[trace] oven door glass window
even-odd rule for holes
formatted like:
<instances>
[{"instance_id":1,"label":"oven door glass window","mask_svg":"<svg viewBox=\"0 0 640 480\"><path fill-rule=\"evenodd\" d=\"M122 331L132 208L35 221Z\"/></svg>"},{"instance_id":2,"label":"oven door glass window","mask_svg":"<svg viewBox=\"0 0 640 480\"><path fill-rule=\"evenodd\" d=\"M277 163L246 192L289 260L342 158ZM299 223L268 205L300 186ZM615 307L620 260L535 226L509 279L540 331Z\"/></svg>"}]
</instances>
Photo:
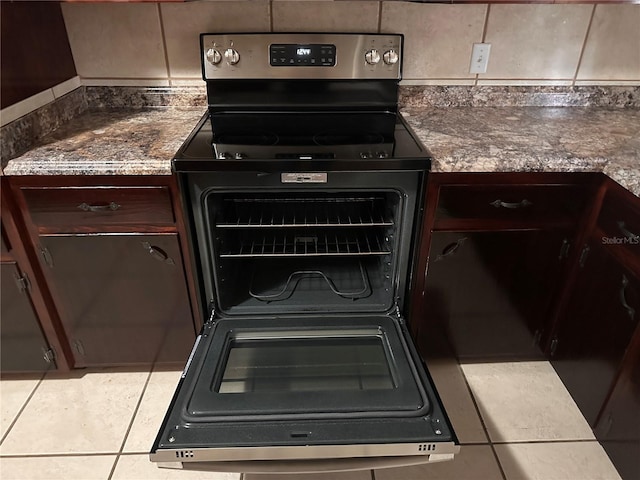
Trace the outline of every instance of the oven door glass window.
<instances>
[{"instance_id":1,"label":"oven door glass window","mask_svg":"<svg viewBox=\"0 0 640 480\"><path fill-rule=\"evenodd\" d=\"M394 388L395 382L389 367L382 337L375 332L364 331L355 338L344 337L324 338L302 336L283 339L237 338L230 342L226 365L221 380L214 390L218 393L279 392L312 392L335 391L345 392L363 390L386 390Z\"/></svg>"}]
</instances>

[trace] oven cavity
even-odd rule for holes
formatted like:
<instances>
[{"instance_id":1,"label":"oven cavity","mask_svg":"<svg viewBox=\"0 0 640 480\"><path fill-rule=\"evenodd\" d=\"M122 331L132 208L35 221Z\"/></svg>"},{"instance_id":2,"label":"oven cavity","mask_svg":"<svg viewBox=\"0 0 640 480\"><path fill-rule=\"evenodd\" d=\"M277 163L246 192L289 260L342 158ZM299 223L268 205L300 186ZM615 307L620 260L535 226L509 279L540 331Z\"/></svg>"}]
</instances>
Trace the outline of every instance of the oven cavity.
<instances>
[{"instance_id":1,"label":"oven cavity","mask_svg":"<svg viewBox=\"0 0 640 480\"><path fill-rule=\"evenodd\" d=\"M322 312L346 309L365 312L384 310L393 306L393 281L395 270L399 221L403 197L395 191L360 192L315 192L275 192L271 193L241 192L230 193L210 192L205 201L209 235L209 252L217 267L214 273L217 297L222 310L228 313L262 313L271 309L280 312Z\"/></svg>"}]
</instances>

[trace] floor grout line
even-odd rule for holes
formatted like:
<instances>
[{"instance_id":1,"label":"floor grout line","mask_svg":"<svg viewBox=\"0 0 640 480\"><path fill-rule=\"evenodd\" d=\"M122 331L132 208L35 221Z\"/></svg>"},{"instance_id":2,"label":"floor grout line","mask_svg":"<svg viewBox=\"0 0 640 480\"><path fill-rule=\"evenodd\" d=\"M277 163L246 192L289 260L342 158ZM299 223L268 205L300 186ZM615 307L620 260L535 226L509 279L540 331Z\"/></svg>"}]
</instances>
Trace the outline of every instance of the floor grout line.
<instances>
[{"instance_id":1,"label":"floor grout line","mask_svg":"<svg viewBox=\"0 0 640 480\"><path fill-rule=\"evenodd\" d=\"M50 370L46 370L42 375L35 386L32 390L14 418L13 420L0 440L0 444L1 446L9 434L12 430L15 424L22 414L25 409L29 403L31 399L41 384L49 371Z\"/></svg>"},{"instance_id":2,"label":"floor grout line","mask_svg":"<svg viewBox=\"0 0 640 480\"><path fill-rule=\"evenodd\" d=\"M137 415L138 411L143 399L150 380L152 374L155 368L152 366L149 372L137 403L135 407L130 421L119 450L117 454L109 474L106 480L111 480L116 468L121 455L123 454L123 450L132 427Z\"/></svg>"},{"instance_id":3,"label":"floor grout line","mask_svg":"<svg viewBox=\"0 0 640 480\"><path fill-rule=\"evenodd\" d=\"M117 452L96 452L80 453L72 452L68 453L64 452L56 453L45 453L39 454L35 453L25 454L12 454L0 455L0 459L8 459L31 458L48 458L71 457L85 457L108 456L112 456L117 455Z\"/></svg>"},{"instance_id":4,"label":"floor grout line","mask_svg":"<svg viewBox=\"0 0 640 480\"><path fill-rule=\"evenodd\" d=\"M477 400L469 383L465 373L458 361L458 367L461 373L475 409L484 431L490 447L502 477L502 480L507 480L506 474L498 456L497 452L494 445L483 417L482 417Z\"/></svg>"},{"instance_id":5,"label":"floor grout line","mask_svg":"<svg viewBox=\"0 0 640 480\"><path fill-rule=\"evenodd\" d=\"M495 445L510 445L543 444L550 444L573 443L599 443L598 439L595 438L591 439L562 439L540 440L526 440L504 441L498 441L492 443Z\"/></svg>"}]
</instances>

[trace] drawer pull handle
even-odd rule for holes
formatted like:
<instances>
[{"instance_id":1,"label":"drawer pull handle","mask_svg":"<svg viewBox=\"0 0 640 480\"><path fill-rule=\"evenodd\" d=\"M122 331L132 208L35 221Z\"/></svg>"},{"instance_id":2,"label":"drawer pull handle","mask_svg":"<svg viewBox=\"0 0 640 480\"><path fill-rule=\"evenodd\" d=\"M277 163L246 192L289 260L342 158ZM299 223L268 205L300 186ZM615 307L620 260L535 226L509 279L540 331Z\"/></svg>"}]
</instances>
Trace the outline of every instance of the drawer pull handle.
<instances>
[{"instance_id":1,"label":"drawer pull handle","mask_svg":"<svg viewBox=\"0 0 640 480\"><path fill-rule=\"evenodd\" d=\"M633 233L626 228L625 222L621 221L618 221L617 224L620 231L632 244L636 244L640 242L640 236Z\"/></svg>"},{"instance_id":2,"label":"drawer pull handle","mask_svg":"<svg viewBox=\"0 0 640 480\"><path fill-rule=\"evenodd\" d=\"M627 303L626 296L626 289L629 283L628 278L623 274L621 283L620 294L620 301L622 305L625 309L631 320L633 320L635 316L635 309Z\"/></svg>"},{"instance_id":3,"label":"drawer pull handle","mask_svg":"<svg viewBox=\"0 0 640 480\"><path fill-rule=\"evenodd\" d=\"M497 208L502 208L513 209L524 208L534 205L530 200L524 199L519 202L505 202L499 199L497 199L489 204Z\"/></svg>"},{"instance_id":4,"label":"drawer pull handle","mask_svg":"<svg viewBox=\"0 0 640 480\"><path fill-rule=\"evenodd\" d=\"M92 205L82 202L77 208L84 211L89 212L97 212L114 211L118 210L121 206L113 201L108 204L100 205Z\"/></svg>"}]
</instances>

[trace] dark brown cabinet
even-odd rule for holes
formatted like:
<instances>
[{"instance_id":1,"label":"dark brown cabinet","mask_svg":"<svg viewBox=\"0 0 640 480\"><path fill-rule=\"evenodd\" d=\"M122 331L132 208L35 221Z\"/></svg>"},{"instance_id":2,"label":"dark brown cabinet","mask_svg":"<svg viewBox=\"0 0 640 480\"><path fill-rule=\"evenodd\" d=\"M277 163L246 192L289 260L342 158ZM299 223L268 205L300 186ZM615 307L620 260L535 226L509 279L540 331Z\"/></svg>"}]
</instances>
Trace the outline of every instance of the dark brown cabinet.
<instances>
[{"instance_id":1,"label":"dark brown cabinet","mask_svg":"<svg viewBox=\"0 0 640 480\"><path fill-rule=\"evenodd\" d=\"M572 292L568 306L551 344L551 354L554 367L590 425L595 426L599 413L614 383L626 350L640 319L640 280L634 273L618 263L604 247L592 241L583 248L580 270Z\"/></svg>"},{"instance_id":2,"label":"dark brown cabinet","mask_svg":"<svg viewBox=\"0 0 640 480\"><path fill-rule=\"evenodd\" d=\"M181 244L184 234L176 201L177 196L172 177L12 177L12 190L22 208L33 249L53 301L58 318L57 330L70 368L93 366L135 365L184 361L188 357L198 326L194 321L187 271L188 261L183 260L184 250Z\"/></svg>"},{"instance_id":3,"label":"dark brown cabinet","mask_svg":"<svg viewBox=\"0 0 640 480\"><path fill-rule=\"evenodd\" d=\"M2 285L2 298L0 304L0 346L1 358L0 363L3 373L16 372L43 372L55 367L53 355L42 331L31 301L30 292L30 284L26 275L18 269L17 264L13 262L0 263L0 285Z\"/></svg>"},{"instance_id":4,"label":"dark brown cabinet","mask_svg":"<svg viewBox=\"0 0 640 480\"><path fill-rule=\"evenodd\" d=\"M98 234L94 235L53 235L40 237L40 243L45 256L53 291L59 305L63 322L74 354L76 367L87 366L179 361L186 359L194 339L194 335L180 250L176 234L156 235L122 235Z\"/></svg>"},{"instance_id":5,"label":"dark brown cabinet","mask_svg":"<svg viewBox=\"0 0 640 480\"><path fill-rule=\"evenodd\" d=\"M595 429L596 436L601 443L616 466L621 476L625 479L640 479L640 460L637 455L640 450L640 334L637 330L633 341L626 353L621 373L603 410Z\"/></svg>"},{"instance_id":6,"label":"dark brown cabinet","mask_svg":"<svg viewBox=\"0 0 640 480\"><path fill-rule=\"evenodd\" d=\"M440 338L445 338L455 356L461 360L543 358L539 345L558 285L560 271L566 259L563 252L569 236L563 233L543 230L524 230L519 231L457 232L434 232L431 238L430 257L425 289L425 302L428 309L427 332L436 325Z\"/></svg>"},{"instance_id":7,"label":"dark brown cabinet","mask_svg":"<svg viewBox=\"0 0 640 480\"><path fill-rule=\"evenodd\" d=\"M49 309L49 298L42 289L42 278L37 269L32 268L35 262L33 252L26 245L27 234L24 230L18 209L11 195L7 177L0 176L0 340L0 371L4 374L41 372L66 366L65 359L56 356L56 352L61 351L59 342L52 328L52 319Z\"/></svg>"},{"instance_id":8,"label":"dark brown cabinet","mask_svg":"<svg viewBox=\"0 0 640 480\"><path fill-rule=\"evenodd\" d=\"M640 478L640 462L638 458L640 441L640 200L607 178L603 184L592 220L585 233L586 239L578 257L574 275L566 287L566 300L558 317L556 331L550 342L551 359L554 367L623 478L630 480Z\"/></svg>"},{"instance_id":9,"label":"dark brown cabinet","mask_svg":"<svg viewBox=\"0 0 640 480\"><path fill-rule=\"evenodd\" d=\"M425 217L412 302L412 330L425 355L452 355L459 359L473 360L544 359L544 341L550 330L549 323L581 220L587 209L591 181L590 177L547 174L432 174L429 179L425 208Z\"/></svg>"}]
</instances>

